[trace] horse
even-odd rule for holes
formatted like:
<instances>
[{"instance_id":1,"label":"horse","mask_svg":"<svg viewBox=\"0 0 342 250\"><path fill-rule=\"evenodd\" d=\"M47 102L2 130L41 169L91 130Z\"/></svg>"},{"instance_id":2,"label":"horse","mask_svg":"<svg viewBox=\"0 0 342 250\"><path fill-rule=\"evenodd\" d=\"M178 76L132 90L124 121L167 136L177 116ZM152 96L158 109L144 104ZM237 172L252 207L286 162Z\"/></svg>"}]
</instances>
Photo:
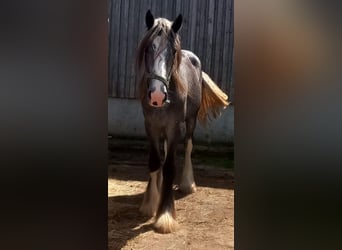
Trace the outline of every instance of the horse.
<instances>
[{"instance_id":1,"label":"horse","mask_svg":"<svg viewBox=\"0 0 342 250\"><path fill-rule=\"evenodd\" d=\"M196 185L194 179L191 158L193 136L196 125L196 120L204 124L212 117L216 118L228 104L228 97L201 68L201 61L193 52L181 49L179 31L182 25L183 18L180 13L173 22L163 18L155 18L149 9L144 17L147 28L144 36L138 45L136 59L136 76L144 119L145 131L150 144L150 148L148 164L150 176L143 200L139 210L145 215L155 217L154 228L158 233L170 233L176 231L179 225L176 220L175 206L173 192L173 183L176 172L175 161L177 145L185 138L185 161L179 186L180 191L189 194L196 191ZM164 141L164 161L161 165L161 148Z\"/></svg>"}]
</instances>

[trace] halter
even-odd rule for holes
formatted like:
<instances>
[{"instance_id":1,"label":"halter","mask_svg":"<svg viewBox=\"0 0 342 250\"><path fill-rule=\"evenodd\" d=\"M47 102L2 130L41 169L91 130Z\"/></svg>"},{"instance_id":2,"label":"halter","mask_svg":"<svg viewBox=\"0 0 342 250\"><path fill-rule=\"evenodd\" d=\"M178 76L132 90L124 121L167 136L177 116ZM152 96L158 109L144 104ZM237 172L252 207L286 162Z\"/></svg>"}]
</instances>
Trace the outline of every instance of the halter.
<instances>
[{"instance_id":1,"label":"halter","mask_svg":"<svg viewBox=\"0 0 342 250\"><path fill-rule=\"evenodd\" d=\"M167 78L165 78L152 72L148 72L146 73L146 77L149 79L155 79L161 81L165 86L168 91L169 87L169 86L171 75L172 70L173 66L171 66L171 68L167 76Z\"/></svg>"},{"instance_id":2,"label":"halter","mask_svg":"<svg viewBox=\"0 0 342 250\"><path fill-rule=\"evenodd\" d=\"M161 81L166 88L168 90L169 90L171 75L173 67L173 65L172 65L170 70L167 76L167 78L165 78L162 76L156 74L152 72L145 72L145 77L146 75L147 79L153 79ZM164 102L167 104L171 103L170 102L168 95L166 95L166 100ZM167 46L171 46L170 45L166 45L165 48L162 48L164 49L160 51L163 51Z\"/></svg>"},{"instance_id":3,"label":"halter","mask_svg":"<svg viewBox=\"0 0 342 250\"><path fill-rule=\"evenodd\" d=\"M161 81L163 83L167 90L169 89L170 78L171 78L172 67L171 66L171 70L170 70L166 79L163 77L154 73L148 72L146 73L146 77L149 79L155 79ZM168 97L168 95L166 95L166 98L165 103L168 104L170 103L170 101Z\"/></svg>"},{"instance_id":4,"label":"halter","mask_svg":"<svg viewBox=\"0 0 342 250\"><path fill-rule=\"evenodd\" d=\"M160 81L164 84L167 89L169 88L169 84L171 76L171 71L170 71L167 78L165 78L154 73L149 73L151 72L146 73L146 77L150 79L155 79Z\"/></svg>"}]
</instances>

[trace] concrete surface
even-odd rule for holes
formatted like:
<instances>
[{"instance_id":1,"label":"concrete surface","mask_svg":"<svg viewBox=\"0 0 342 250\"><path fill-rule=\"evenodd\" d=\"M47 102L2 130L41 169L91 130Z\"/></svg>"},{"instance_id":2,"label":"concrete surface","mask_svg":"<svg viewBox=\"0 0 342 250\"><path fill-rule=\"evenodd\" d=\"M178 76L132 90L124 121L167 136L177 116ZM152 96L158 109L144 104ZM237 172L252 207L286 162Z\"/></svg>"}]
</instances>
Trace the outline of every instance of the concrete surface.
<instances>
[{"instance_id":1,"label":"concrete surface","mask_svg":"<svg viewBox=\"0 0 342 250\"><path fill-rule=\"evenodd\" d=\"M136 138L145 138L144 120L139 100L131 99L108 98L108 133L113 136ZM222 116L210 122L206 127L202 127L198 122L195 131L195 140L210 144L213 143L222 143L233 144L234 134L234 106L232 104L222 112Z\"/></svg>"}]
</instances>

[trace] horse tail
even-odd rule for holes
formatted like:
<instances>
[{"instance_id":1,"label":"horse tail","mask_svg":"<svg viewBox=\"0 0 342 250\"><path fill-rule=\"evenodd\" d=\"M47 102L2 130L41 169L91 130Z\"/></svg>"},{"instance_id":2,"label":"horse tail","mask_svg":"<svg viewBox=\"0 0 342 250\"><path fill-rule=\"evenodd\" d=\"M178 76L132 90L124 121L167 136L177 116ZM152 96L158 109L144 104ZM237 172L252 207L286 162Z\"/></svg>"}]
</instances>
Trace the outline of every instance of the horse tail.
<instances>
[{"instance_id":1,"label":"horse tail","mask_svg":"<svg viewBox=\"0 0 342 250\"><path fill-rule=\"evenodd\" d=\"M200 106L198 114L198 119L201 124L206 124L210 115L214 118L216 118L221 114L221 110L226 108L229 104L228 100L228 96L221 90L209 76L209 75L202 71L202 97Z\"/></svg>"}]
</instances>

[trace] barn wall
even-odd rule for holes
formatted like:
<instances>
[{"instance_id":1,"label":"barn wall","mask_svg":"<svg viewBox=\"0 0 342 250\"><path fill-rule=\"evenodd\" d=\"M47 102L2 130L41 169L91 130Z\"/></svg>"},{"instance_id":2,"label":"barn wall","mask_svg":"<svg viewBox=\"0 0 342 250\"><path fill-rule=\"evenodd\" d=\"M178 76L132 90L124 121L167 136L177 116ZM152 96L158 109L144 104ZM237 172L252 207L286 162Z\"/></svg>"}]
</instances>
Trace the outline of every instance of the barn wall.
<instances>
[{"instance_id":1,"label":"barn wall","mask_svg":"<svg viewBox=\"0 0 342 250\"><path fill-rule=\"evenodd\" d=\"M139 41L143 36L146 29L144 20L146 11L150 9L155 17L161 16L173 20L180 12L183 16L183 25L180 31L182 48L191 50L201 58L203 68L223 90L229 94L231 101L233 97L232 65L233 43L233 0L119 0L109 0L109 78L108 89L109 97L120 98L136 98L137 93L135 80L134 65L135 54Z\"/></svg>"},{"instance_id":2,"label":"barn wall","mask_svg":"<svg viewBox=\"0 0 342 250\"><path fill-rule=\"evenodd\" d=\"M108 98L108 132L110 135L130 138L146 138L143 115L140 103L138 100L130 99ZM202 142L208 144L222 143L227 144L234 144L234 106L232 105L224 109L220 118L213 120L205 127L202 126L198 123L195 130L194 137L196 143Z\"/></svg>"}]
</instances>

